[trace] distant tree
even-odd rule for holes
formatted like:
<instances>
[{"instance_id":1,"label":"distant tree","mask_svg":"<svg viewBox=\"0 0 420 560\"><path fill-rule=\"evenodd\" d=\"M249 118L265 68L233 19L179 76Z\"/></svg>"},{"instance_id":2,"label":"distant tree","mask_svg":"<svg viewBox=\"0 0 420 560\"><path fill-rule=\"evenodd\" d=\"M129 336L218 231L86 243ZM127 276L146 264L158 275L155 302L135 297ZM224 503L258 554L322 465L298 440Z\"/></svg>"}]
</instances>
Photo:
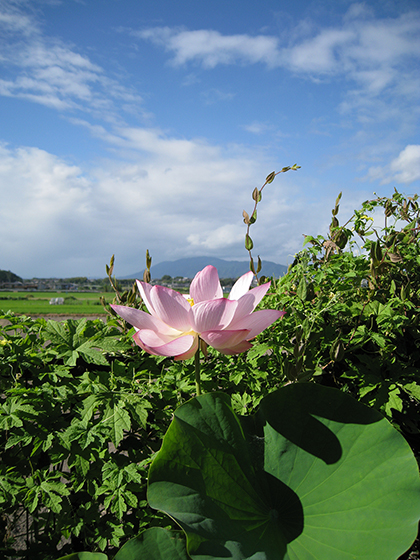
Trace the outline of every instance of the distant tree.
<instances>
[{"instance_id":1,"label":"distant tree","mask_svg":"<svg viewBox=\"0 0 420 560\"><path fill-rule=\"evenodd\" d=\"M226 286L233 285L236 279L230 278L222 278L221 277L220 282L222 286Z\"/></svg>"},{"instance_id":2,"label":"distant tree","mask_svg":"<svg viewBox=\"0 0 420 560\"><path fill-rule=\"evenodd\" d=\"M170 282L172 279L173 278L169 275L166 275L162 276L161 280L163 281Z\"/></svg>"},{"instance_id":3,"label":"distant tree","mask_svg":"<svg viewBox=\"0 0 420 560\"><path fill-rule=\"evenodd\" d=\"M22 281L22 278L18 276L10 271L0 270L0 282L15 282Z\"/></svg>"},{"instance_id":4,"label":"distant tree","mask_svg":"<svg viewBox=\"0 0 420 560\"><path fill-rule=\"evenodd\" d=\"M72 278L67 278L66 280L71 283L83 284L88 282L88 278L86 277L70 277Z\"/></svg>"}]
</instances>

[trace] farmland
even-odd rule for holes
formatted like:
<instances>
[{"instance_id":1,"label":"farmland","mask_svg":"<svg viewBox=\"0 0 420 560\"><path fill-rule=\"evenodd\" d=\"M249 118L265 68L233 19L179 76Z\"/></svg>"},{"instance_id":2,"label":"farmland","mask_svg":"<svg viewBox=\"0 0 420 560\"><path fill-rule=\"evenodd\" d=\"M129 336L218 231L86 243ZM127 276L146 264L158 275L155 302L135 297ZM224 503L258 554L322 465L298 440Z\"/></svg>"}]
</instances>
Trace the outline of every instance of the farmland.
<instances>
[{"instance_id":1,"label":"farmland","mask_svg":"<svg viewBox=\"0 0 420 560\"><path fill-rule=\"evenodd\" d=\"M108 302L112 302L113 294L109 293L87 292L66 293L62 292L0 292L0 311L11 311L17 314L22 314L30 316L37 315L99 315L105 313L99 299L102 295ZM52 298L64 298L64 303L60 305L52 305L49 303Z\"/></svg>"}]
</instances>

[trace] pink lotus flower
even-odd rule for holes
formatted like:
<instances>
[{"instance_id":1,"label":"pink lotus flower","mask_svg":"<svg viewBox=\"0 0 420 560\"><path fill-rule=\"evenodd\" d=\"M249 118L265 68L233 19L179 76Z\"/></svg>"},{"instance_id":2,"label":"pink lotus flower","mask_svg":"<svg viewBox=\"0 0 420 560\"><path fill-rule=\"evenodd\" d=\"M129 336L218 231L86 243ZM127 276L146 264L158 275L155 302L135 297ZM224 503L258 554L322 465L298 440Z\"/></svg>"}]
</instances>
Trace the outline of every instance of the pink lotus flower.
<instances>
[{"instance_id":1,"label":"pink lotus flower","mask_svg":"<svg viewBox=\"0 0 420 560\"><path fill-rule=\"evenodd\" d=\"M147 283L137 281L140 294L150 314L137 309L116 305L111 305L115 312L135 328L134 341L145 351L154 355L171 356L178 360L192 358L197 351L199 337L223 354L237 354L247 350L253 346L248 342L286 313L284 311L272 310L253 311L269 288L270 282L249 290L254 274L249 272L240 277L231 289L228 299L224 298L217 271L213 266L207 266L195 276L190 287L190 295L188 299L174 290L161 286L152 286Z\"/></svg>"}]
</instances>

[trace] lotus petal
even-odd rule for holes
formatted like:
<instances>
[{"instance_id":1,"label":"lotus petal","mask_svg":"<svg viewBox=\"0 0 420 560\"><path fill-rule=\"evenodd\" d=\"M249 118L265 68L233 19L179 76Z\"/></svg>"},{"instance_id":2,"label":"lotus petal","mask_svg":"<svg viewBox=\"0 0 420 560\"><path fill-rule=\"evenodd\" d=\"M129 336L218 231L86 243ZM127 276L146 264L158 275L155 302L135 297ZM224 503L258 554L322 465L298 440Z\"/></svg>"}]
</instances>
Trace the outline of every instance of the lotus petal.
<instances>
[{"instance_id":1,"label":"lotus petal","mask_svg":"<svg viewBox=\"0 0 420 560\"><path fill-rule=\"evenodd\" d=\"M231 290L229 296L229 300L237 300L239 299L248 292L250 286L254 276L254 272L250 271L243 275L236 281Z\"/></svg>"},{"instance_id":2,"label":"lotus petal","mask_svg":"<svg viewBox=\"0 0 420 560\"><path fill-rule=\"evenodd\" d=\"M137 285L142 299L146 307L151 315L156 316L156 314L150 299L150 292L153 286L147 283L137 280Z\"/></svg>"},{"instance_id":3,"label":"lotus petal","mask_svg":"<svg viewBox=\"0 0 420 560\"><path fill-rule=\"evenodd\" d=\"M240 320L232 322L228 328L238 330L245 329L249 329L250 332L247 340L250 340L259 334L278 319L284 315L285 311L271 310L261 310L255 312Z\"/></svg>"},{"instance_id":4,"label":"lotus petal","mask_svg":"<svg viewBox=\"0 0 420 560\"><path fill-rule=\"evenodd\" d=\"M168 357L181 355L189 351L194 344L195 336L190 334L181 336L164 344L154 346L150 346L146 343L149 338L151 338L150 331L137 331L133 337L137 344L149 353L156 355L166 356ZM144 336L146 340L142 340Z\"/></svg>"},{"instance_id":5,"label":"lotus petal","mask_svg":"<svg viewBox=\"0 0 420 560\"><path fill-rule=\"evenodd\" d=\"M237 306L237 302L222 298L201 302L191 307L193 320L192 323L194 331L198 333L213 330L221 330L227 327L230 323L234 315Z\"/></svg>"},{"instance_id":6,"label":"lotus petal","mask_svg":"<svg viewBox=\"0 0 420 560\"><path fill-rule=\"evenodd\" d=\"M111 304L110 307L129 324L139 330L144 329L149 329L166 335L179 336L179 332L166 324L156 317L137 309L124 306Z\"/></svg>"},{"instance_id":7,"label":"lotus petal","mask_svg":"<svg viewBox=\"0 0 420 560\"><path fill-rule=\"evenodd\" d=\"M191 330L190 319L191 307L187 300L179 293L171 289L161 286L154 286L150 291L149 297L154 310L158 318L168 325L182 332Z\"/></svg>"},{"instance_id":8,"label":"lotus petal","mask_svg":"<svg viewBox=\"0 0 420 560\"><path fill-rule=\"evenodd\" d=\"M251 314L262 299L268 290L271 282L267 282L269 283L254 288L241 297L238 301L238 306L235 312L234 318L232 319L232 323L237 321Z\"/></svg>"},{"instance_id":9,"label":"lotus petal","mask_svg":"<svg viewBox=\"0 0 420 560\"><path fill-rule=\"evenodd\" d=\"M232 348L221 348L217 350L220 352L226 355L235 355L246 351L253 347L251 343L247 341L244 341Z\"/></svg>"},{"instance_id":10,"label":"lotus petal","mask_svg":"<svg viewBox=\"0 0 420 560\"><path fill-rule=\"evenodd\" d=\"M203 301L222 298L223 297L223 293L216 268L210 265L197 273L190 286L190 294L196 304L197 303Z\"/></svg>"},{"instance_id":11,"label":"lotus petal","mask_svg":"<svg viewBox=\"0 0 420 560\"><path fill-rule=\"evenodd\" d=\"M204 341L214 348L218 350L224 348L231 348L236 346L247 339L250 331L246 329L241 330L233 330L210 331L201 333L200 336Z\"/></svg>"},{"instance_id":12,"label":"lotus petal","mask_svg":"<svg viewBox=\"0 0 420 560\"><path fill-rule=\"evenodd\" d=\"M183 354L178 355L174 356L174 359L178 361L180 360L184 360L192 358L196 353L198 349L198 336L194 336L194 341L190 349L188 350Z\"/></svg>"}]
</instances>

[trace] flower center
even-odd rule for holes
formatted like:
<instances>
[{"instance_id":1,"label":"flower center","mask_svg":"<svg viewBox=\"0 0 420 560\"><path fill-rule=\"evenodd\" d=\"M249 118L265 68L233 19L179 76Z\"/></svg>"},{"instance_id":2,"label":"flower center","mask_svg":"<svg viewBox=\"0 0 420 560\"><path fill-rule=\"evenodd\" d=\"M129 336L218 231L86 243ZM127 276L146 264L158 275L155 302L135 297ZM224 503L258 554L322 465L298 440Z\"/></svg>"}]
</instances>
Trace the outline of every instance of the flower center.
<instances>
[{"instance_id":1,"label":"flower center","mask_svg":"<svg viewBox=\"0 0 420 560\"><path fill-rule=\"evenodd\" d=\"M192 297L191 298L189 294L183 294L184 298L188 301L191 307L194 305L194 301Z\"/></svg>"}]
</instances>

